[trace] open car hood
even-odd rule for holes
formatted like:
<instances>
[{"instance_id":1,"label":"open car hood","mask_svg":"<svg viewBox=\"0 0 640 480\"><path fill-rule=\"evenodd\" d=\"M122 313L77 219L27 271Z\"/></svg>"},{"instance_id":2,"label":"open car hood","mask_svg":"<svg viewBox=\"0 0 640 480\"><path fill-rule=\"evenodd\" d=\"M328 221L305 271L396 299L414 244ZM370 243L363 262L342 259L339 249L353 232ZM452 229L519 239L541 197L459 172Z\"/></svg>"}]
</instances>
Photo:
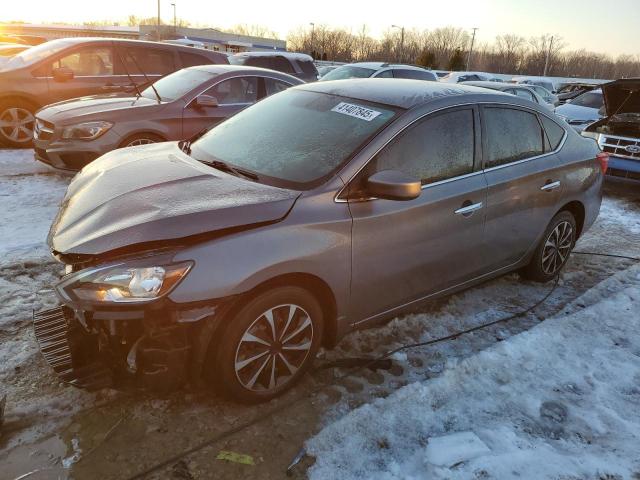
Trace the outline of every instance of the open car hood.
<instances>
[{"instance_id":1,"label":"open car hood","mask_svg":"<svg viewBox=\"0 0 640 480\"><path fill-rule=\"evenodd\" d=\"M604 103L607 117L617 114L626 113L640 113L640 78L632 78L628 79L621 79L601 85L604 98Z\"/></svg>"},{"instance_id":2,"label":"open car hood","mask_svg":"<svg viewBox=\"0 0 640 480\"><path fill-rule=\"evenodd\" d=\"M175 141L113 151L90 164L77 174L69 186L48 236L48 245L56 255L96 255L143 243L168 241L226 229L277 221L285 217L292 207L300 192L260 184L219 171L197 161L182 152Z\"/></svg>"}]
</instances>

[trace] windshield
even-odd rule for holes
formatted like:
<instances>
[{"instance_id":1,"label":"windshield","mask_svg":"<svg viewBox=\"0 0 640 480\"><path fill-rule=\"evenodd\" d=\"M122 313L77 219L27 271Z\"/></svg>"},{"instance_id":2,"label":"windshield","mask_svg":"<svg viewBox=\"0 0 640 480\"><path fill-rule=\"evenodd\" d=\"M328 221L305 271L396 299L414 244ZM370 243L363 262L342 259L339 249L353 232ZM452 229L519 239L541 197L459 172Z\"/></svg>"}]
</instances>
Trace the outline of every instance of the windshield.
<instances>
[{"instance_id":1,"label":"windshield","mask_svg":"<svg viewBox=\"0 0 640 480\"><path fill-rule=\"evenodd\" d=\"M162 101L170 102L181 97L195 88L199 85L213 78L219 74L213 73L196 68L187 68L168 75L156 81L153 85ZM157 98L153 88L150 86L141 92L142 96L148 98L156 100Z\"/></svg>"},{"instance_id":2,"label":"windshield","mask_svg":"<svg viewBox=\"0 0 640 480\"><path fill-rule=\"evenodd\" d=\"M572 100L571 104L574 105L592 108L599 109L604 105L603 100L603 96L601 92L587 92L580 95Z\"/></svg>"},{"instance_id":3,"label":"windshield","mask_svg":"<svg viewBox=\"0 0 640 480\"><path fill-rule=\"evenodd\" d=\"M264 183L296 189L311 188L322 181L346 162L357 150L394 117L396 111L388 107L321 93L292 89L269 97L246 109L213 129L191 146L191 154L195 159L205 162L222 161L232 166L256 173Z\"/></svg>"},{"instance_id":4,"label":"windshield","mask_svg":"<svg viewBox=\"0 0 640 480\"><path fill-rule=\"evenodd\" d=\"M375 71L374 69L364 68L365 67L345 66L337 68L323 76L321 80L334 80L354 78L367 78L371 76Z\"/></svg>"},{"instance_id":5,"label":"windshield","mask_svg":"<svg viewBox=\"0 0 640 480\"><path fill-rule=\"evenodd\" d=\"M5 69L16 69L31 65L37 62L53 55L61 51L74 44L74 42L67 40L61 39L44 43L27 49L17 54L2 66Z\"/></svg>"}]
</instances>

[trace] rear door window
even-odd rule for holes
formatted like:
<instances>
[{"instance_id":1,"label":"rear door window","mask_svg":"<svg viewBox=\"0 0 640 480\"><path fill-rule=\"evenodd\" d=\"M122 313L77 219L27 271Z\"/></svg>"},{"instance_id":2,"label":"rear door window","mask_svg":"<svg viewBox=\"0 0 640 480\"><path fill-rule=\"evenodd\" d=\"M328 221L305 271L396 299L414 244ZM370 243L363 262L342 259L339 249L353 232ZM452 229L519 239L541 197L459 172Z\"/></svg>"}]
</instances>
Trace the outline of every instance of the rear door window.
<instances>
[{"instance_id":1,"label":"rear door window","mask_svg":"<svg viewBox=\"0 0 640 480\"><path fill-rule=\"evenodd\" d=\"M291 84L281 81L270 78L264 78L265 83L266 93L267 96L283 91L292 86Z\"/></svg>"},{"instance_id":2,"label":"rear door window","mask_svg":"<svg viewBox=\"0 0 640 480\"><path fill-rule=\"evenodd\" d=\"M474 166L474 117L472 108L455 110L431 115L399 135L375 157L367 168L366 178L376 172L386 170L397 170L421 181L423 185L471 173Z\"/></svg>"},{"instance_id":3,"label":"rear door window","mask_svg":"<svg viewBox=\"0 0 640 480\"><path fill-rule=\"evenodd\" d=\"M273 58L273 67L275 70L290 74L295 74L296 72L292 65L288 59L282 56L277 56Z\"/></svg>"},{"instance_id":4,"label":"rear door window","mask_svg":"<svg viewBox=\"0 0 640 480\"><path fill-rule=\"evenodd\" d=\"M210 59L203 55L195 54L181 51L179 54L180 59L182 63L182 67L185 68L193 66L207 65L212 63Z\"/></svg>"},{"instance_id":5,"label":"rear door window","mask_svg":"<svg viewBox=\"0 0 640 480\"><path fill-rule=\"evenodd\" d=\"M176 70L173 51L156 48L148 48L121 46L118 49L121 57L126 66L126 71L132 75L165 75Z\"/></svg>"},{"instance_id":6,"label":"rear door window","mask_svg":"<svg viewBox=\"0 0 640 480\"><path fill-rule=\"evenodd\" d=\"M257 67L262 68L274 69L274 65L271 58L267 57L249 57L241 64L249 66Z\"/></svg>"},{"instance_id":7,"label":"rear door window","mask_svg":"<svg viewBox=\"0 0 640 480\"><path fill-rule=\"evenodd\" d=\"M427 80L433 80L433 75L429 72L417 70L403 69L394 69L393 74L394 78L410 79Z\"/></svg>"},{"instance_id":8,"label":"rear door window","mask_svg":"<svg viewBox=\"0 0 640 480\"><path fill-rule=\"evenodd\" d=\"M216 97L220 105L247 104L255 103L257 99L258 86L257 77L238 77L229 79L221 82L207 91L207 94Z\"/></svg>"},{"instance_id":9,"label":"rear door window","mask_svg":"<svg viewBox=\"0 0 640 480\"><path fill-rule=\"evenodd\" d=\"M63 67L71 69L76 77L97 76L108 76L113 75L113 55L111 47L85 47L77 50L57 60L54 64L54 68L59 67Z\"/></svg>"},{"instance_id":10,"label":"rear door window","mask_svg":"<svg viewBox=\"0 0 640 480\"><path fill-rule=\"evenodd\" d=\"M483 116L485 151L485 168L495 167L539 155L544 154L544 139L543 130L535 114L524 110L499 107L484 107Z\"/></svg>"}]
</instances>

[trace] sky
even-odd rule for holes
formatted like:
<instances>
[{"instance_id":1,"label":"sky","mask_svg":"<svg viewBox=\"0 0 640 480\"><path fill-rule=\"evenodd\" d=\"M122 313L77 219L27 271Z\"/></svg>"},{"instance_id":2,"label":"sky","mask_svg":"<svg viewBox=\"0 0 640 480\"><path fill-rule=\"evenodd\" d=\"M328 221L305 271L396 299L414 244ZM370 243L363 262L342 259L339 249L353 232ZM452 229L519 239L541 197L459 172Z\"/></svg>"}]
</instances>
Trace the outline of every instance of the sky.
<instances>
[{"instance_id":1,"label":"sky","mask_svg":"<svg viewBox=\"0 0 640 480\"><path fill-rule=\"evenodd\" d=\"M267 26L284 38L290 30L313 23L345 28L360 31L364 23L372 36L378 36L393 24L407 28L430 29L450 25L467 29L478 27L477 42L492 42L497 34L514 33L527 37L548 34L561 36L569 49L583 49L612 55L625 54L640 55L640 0L569 0L396 0L392 2L375 0L325 0L321 2L305 0L280 0L272 2L261 0L245 0L234 3L217 3L210 0L160 0L162 18L170 24L173 17L172 3L176 3L178 17L196 24L222 28L227 28L237 24L258 24ZM0 21L20 20L35 23L61 21L73 23L96 20L112 20L125 21L130 14L142 17L156 16L157 0L109 0L96 9L96 3L83 0L3 0L0 10Z\"/></svg>"}]
</instances>

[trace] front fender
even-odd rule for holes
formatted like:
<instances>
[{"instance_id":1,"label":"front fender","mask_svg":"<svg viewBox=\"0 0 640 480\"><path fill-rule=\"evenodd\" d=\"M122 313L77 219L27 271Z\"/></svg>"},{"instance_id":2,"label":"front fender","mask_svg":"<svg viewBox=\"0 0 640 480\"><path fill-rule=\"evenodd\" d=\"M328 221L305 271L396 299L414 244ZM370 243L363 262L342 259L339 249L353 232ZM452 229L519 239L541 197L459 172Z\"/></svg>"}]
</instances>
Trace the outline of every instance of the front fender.
<instances>
[{"instance_id":1,"label":"front fender","mask_svg":"<svg viewBox=\"0 0 640 480\"><path fill-rule=\"evenodd\" d=\"M328 285L335 296L338 318L345 312L348 301L351 271L351 218L346 203L334 203L330 194L320 201L312 201L308 198L300 200L286 219L278 223L236 233L188 247L176 254L175 261L192 260L196 263L187 276L169 296L172 301L179 303L220 299L247 292L267 281L288 274L308 274L317 277Z\"/></svg>"}]
</instances>

